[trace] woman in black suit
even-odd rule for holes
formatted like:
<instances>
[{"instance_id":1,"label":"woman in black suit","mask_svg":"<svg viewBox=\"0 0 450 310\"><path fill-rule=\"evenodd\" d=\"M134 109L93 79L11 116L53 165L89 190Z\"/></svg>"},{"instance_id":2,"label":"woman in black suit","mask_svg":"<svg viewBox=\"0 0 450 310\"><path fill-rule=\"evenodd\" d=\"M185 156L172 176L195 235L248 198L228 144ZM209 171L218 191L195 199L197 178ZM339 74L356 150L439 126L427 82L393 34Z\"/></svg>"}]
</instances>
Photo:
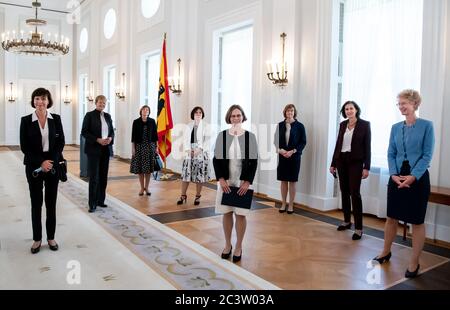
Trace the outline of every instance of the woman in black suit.
<instances>
[{"instance_id":1,"label":"woman in black suit","mask_svg":"<svg viewBox=\"0 0 450 310\"><path fill-rule=\"evenodd\" d=\"M287 210L287 214L292 214L296 191L296 182L297 184L300 169L302 152L306 144L306 134L304 125L296 120L297 110L293 104L288 104L283 111L283 115L286 119L279 123L276 130L274 142L279 156L279 160L277 170L277 180L281 181L281 188L282 204L279 211L281 213L286 212L287 194L289 190L289 206Z\"/></svg>"},{"instance_id":2,"label":"woman in black suit","mask_svg":"<svg viewBox=\"0 0 450 310\"><path fill-rule=\"evenodd\" d=\"M353 213L355 224L355 231L351 240L359 240L362 236L363 219L362 202L360 191L361 179L366 179L369 175L371 156L371 134L370 123L360 118L361 110L359 106L353 101L348 101L342 106L341 111L342 117L347 120L341 122L338 136L330 169L331 174L336 178L336 170L338 173L341 192L342 207L344 214L344 222L338 226L337 230L342 231L351 228L351 205L353 208Z\"/></svg>"},{"instance_id":3,"label":"woman in black suit","mask_svg":"<svg viewBox=\"0 0 450 310\"><path fill-rule=\"evenodd\" d=\"M154 119L150 118L150 108L148 105L144 105L140 110L140 117L133 122L132 131L132 156L130 168L131 173L139 175L141 190L140 188L139 196L143 196L145 191L147 197L151 195L148 189L150 181L150 175L155 169L156 144L158 140L156 123Z\"/></svg>"},{"instance_id":4,"label":"woman in black suit","mask_svg":"<svg viewBox=\"0 0 450 310\"><path fill-rule=\"evenodd\" d=\"M20 143L21 149L24 154L24 164L26 168L26 174L31 198L33 237L34 242L31 248L31 253L35 254L40 251L42 240L42 232L41 215L43 200L43 186L45 186L46 226L48 245L52 251L58 251L58 245L55 240L56 220L56 205L59 179L58 178L58 164L62 158L62 152L65 145L65 139L60 116L56 114L51 114L47 110L53 106L53 101L50 92L43 88L38 88L32 93L31 106L36 109L35 112L21 119L20 132Z\"/></svg>"},{"instance_id":5,"label":"woman in black suit","mask_svg":"<svg viewBox=\"0 0 450 310\"><path fill-rule=\"evenodd\" d=\"M113 155L114 130L111 115L103 111L105 110L107 98L102 95L98 95L95 100L96 109L86 114L83 121L82 130L81 134L86 140L84 152L87 154L88 160L89 188L89 213L95 212L97 206L104 207L108 207L105 203L106 192L109 164L109 160Z\"/></svg>"}]
</instances>

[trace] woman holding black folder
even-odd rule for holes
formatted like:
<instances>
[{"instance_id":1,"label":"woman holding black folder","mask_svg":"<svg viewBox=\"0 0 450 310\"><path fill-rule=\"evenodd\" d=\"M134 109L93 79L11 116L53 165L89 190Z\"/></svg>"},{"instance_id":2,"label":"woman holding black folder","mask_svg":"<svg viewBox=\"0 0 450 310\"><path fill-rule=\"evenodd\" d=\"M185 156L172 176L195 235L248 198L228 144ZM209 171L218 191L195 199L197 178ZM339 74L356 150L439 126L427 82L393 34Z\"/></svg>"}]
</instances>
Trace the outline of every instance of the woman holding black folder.
<instances>
[{"instance_id":1,"label":"woman holding black folder","mask_svg":"<svg viewBox=\"0 0 450 310\"><path fill-rule=\"evenodd\" d=\"M224 259L228 259L231 255L232 251L231 236L234 224L233 213L235 214L236 222L236 232L237 238L233 255L233 262L237 262L241 260L242 254L242 244L246 228L246 216L250 213L251 198L252 190L248 189L253 182L257 169L258 149L255 135L250 132L243 129L242 124L247 119L243 110L239 105L233 105L229 109L225 117L227 124L231 124L231 129L220 132L216 140L213 164L218 184L215 213L223 214L223 227L225 239L225 247L221 256Z\"/></svg>"}]
</instances>

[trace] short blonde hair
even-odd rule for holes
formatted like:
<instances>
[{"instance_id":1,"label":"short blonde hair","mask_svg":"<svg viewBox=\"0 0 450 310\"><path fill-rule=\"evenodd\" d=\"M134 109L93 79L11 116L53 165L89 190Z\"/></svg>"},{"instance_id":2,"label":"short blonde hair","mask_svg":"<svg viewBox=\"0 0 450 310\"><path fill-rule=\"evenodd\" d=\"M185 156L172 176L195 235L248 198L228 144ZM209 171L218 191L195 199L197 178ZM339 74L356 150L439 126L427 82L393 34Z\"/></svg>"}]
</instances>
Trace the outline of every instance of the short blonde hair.
<instances>
[{"instance_id":1,"label":"short blonde hair","mask_svg":"<svg viewBox=\"0 0 450 310\"><path fill-rule=\"evenodd\" d=\"M103 95L98 95L95 99L95 105L99 100L103 100L106 104L107 98Z\"/></svg>"},{"instance_id":2,"label":"short blonde hair","mask_svg":"<svg viewBox=\"0 0 450 310\"><path fill-rule=\"evenodd\" d=\"M419 106L421 105L422 99L418 91L411 89L405 89L398 94L397 99L403 98L414 103L414 106L415 110L418 110Z\"/></svg>"}]
</instances>

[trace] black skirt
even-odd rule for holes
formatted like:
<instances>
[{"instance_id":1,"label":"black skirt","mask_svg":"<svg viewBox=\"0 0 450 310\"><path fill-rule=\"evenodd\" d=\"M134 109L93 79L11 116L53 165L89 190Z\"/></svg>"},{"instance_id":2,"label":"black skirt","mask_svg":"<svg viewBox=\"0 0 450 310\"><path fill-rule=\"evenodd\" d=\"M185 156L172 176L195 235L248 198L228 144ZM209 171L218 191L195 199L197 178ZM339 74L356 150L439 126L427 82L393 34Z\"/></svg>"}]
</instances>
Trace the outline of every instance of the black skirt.
<instances>
[{"instance_id":1,"label":"black skirt","mask_svg":"<svg viewBox=\"0 0 450 310\"><path fill-rule=\"evenodd\" d=\"M279 160L277 170L277 180L280 181L294 182L298 182L299 173L300 169L301 161L301 156L297 153L289 158L285 158L284 156L279 155Z\"/></svg>"},{"instance_id":2,"label":"black skirt","mask_svg":"<svg viewBox=\"0 0 450 310\"><path fill-rule=\"evenodd\" d=\"M430 193L430 179L428 169L419 180L417 180L407 188L398 189L398 185L391 178L389 179L387 195L387 216L391 218L406 222L412 224L419 225L424 223L428 201Z\"/></svg>"}]
</instances>

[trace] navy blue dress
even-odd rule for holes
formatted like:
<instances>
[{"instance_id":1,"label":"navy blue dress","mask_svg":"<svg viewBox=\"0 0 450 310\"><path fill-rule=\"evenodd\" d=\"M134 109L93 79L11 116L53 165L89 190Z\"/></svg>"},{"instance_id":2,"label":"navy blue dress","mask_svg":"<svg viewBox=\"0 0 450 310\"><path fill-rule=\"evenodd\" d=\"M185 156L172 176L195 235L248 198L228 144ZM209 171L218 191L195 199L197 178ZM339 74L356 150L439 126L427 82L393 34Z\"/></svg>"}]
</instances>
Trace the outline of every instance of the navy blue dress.
<instances>
[{"instance_id":1,"label":"navy blue dress","mask_svg":"<svg viewBox=\"0 0 450 310\"><path fill-rule=\"evenodd\" d=\"M285 120L279 123L275 134L274 143L277 149L282 149L289 151L296 149L296 152L289 159L279 154L279 158L277 170L277 181L297 182L300 169L302 152L306 144L306 133L304 125L296 120L291 125L289 143L286 143L286 125Z\"/></svg>"}]
</instances>

